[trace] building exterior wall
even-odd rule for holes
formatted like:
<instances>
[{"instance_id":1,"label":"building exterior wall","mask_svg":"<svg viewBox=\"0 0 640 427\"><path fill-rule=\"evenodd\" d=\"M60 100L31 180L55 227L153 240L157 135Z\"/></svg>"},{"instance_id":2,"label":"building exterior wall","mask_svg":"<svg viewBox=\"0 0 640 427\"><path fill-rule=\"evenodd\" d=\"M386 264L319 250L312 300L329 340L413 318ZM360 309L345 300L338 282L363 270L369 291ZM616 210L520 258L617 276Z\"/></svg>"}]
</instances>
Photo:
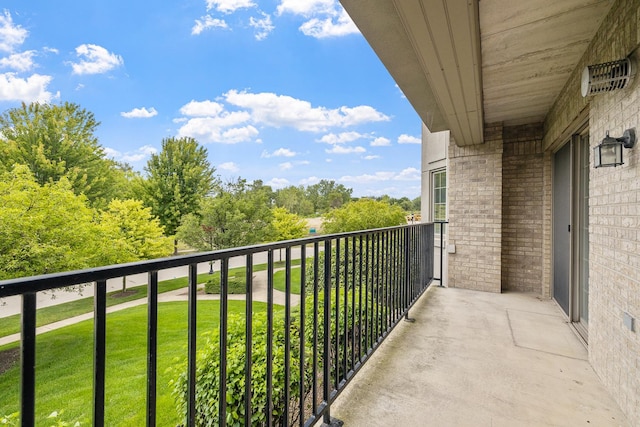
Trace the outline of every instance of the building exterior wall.
<instances>
[{"instance_id":1,"label":"building exterior wall","mask_svg":"<svg viewBox=\"0 0 640 427\"><path fill-rule=\"evenodd\" d=\"M502 227L502 191L503 187L502 168L503 141L502 134L502 124L485 125L485 143L479 146L465 147L458 147L453 139L450 140L448 153L449 167L448 208L449 212L448 255L448 286L501 293Z\"/></svg>"},{"instance_id":2,"label":"building exterior wall","mask_svg":"<svg viewBox=\"0 0 640 427\"><path fill-rule=\"evenodd\" d=\"M422 127L421 166L421 217L423 222L433 221L433 214L431 201L433 196L432 191L433 186L431 180L433 171L447 169L447 154L450 131L435 132L431 132L423 123Z\"/></svg>"},{"instance_id":3,"label":"building exterior wall","mask_svg":"<svg viewBox=\"0 0 640 427\"><path fill-rule=\"evenodd\" d=\"M549 280L544 273L543 253L544 233L544 156L542 148L543 128L541 124L505 127L503 131L504 146L503 150L502 221L502 290L530 292L543 296L544 282Z\"/></svg>"},{"instance_id":4,"label":"building exterior wall","mask_svg":"<svg viewBox=\"0 0 640 427\"><path fill-rule=\"evenodd\" d=\"M622 167L590 169L589 190L589 359L595 370L628 417L632 425L640 425L640 318L640 144L636 142L635 149L624 149L625 163ZM591 149L600 143L607 130L614 136L620 136L627 127L640 131L640 79L638 74L630 87L620 91L582 98L580 91L580 74L586 65L606 62L632 55L637 68L640 63L640 0L617 0L612 7L546 120L544 146L551 147L558 144L577 116L587 107ZM635 331L630 330L623 321L625 312L636 320Z\"/></svg>"}]
</instances>

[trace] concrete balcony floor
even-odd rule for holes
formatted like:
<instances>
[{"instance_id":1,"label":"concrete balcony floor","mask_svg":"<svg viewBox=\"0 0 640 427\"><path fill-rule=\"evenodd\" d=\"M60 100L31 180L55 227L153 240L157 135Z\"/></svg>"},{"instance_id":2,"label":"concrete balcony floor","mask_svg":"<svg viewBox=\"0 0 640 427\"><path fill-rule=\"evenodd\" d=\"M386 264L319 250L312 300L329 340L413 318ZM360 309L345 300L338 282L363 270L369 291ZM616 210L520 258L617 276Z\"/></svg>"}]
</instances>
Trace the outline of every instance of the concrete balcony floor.
<instances>
[{"instance_id":1,"label":"concrete balcony floor","mask_svg":"<svg viewBox=\"0 0 640 427\"><path fill-rule=\"evenodd\" d=\"M369 426L629 426L628 421L603 386L590 365L586 348L566 321L555 303L529 294L510 293L496 294L432 286L410 311L415 323L402 322L365 365L332 407L331 415L344 421L346 427Z\"/></svg>"}]
</instances>

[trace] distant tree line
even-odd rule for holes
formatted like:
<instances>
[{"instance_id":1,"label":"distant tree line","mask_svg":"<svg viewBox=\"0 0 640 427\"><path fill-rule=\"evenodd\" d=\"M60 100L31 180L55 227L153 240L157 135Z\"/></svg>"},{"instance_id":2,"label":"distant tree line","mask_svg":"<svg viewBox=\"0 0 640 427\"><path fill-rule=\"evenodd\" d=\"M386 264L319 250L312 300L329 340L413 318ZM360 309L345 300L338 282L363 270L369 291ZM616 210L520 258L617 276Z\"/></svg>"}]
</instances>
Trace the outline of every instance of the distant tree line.
<instances>
[{"instance_id":1,"label":"distant tree line","mask_svg":"<svg viewBox=\"0 0 640 427\"><path fill-rule=\"evenodd\" d=\"M150 157L142 174L134 171L131 166L108 158L94 133L100 124L91 113L72 103L52 104L33 103L4 111L0 119L0 279L48 273L166 256L178 250L178 241L202 251L303 237L309 233L305 217L323 216L324 232L335 232L404 224L404 214L419 211L420 200L385 196L373 199L354 199L350 188L331 180L322 180L310 186L290 186L276 191L259 180L248 182L240 177L229 182L221 182L208 160L208 151L193 138L164 138L160 151Z\"/></svg>"}]
</instances>

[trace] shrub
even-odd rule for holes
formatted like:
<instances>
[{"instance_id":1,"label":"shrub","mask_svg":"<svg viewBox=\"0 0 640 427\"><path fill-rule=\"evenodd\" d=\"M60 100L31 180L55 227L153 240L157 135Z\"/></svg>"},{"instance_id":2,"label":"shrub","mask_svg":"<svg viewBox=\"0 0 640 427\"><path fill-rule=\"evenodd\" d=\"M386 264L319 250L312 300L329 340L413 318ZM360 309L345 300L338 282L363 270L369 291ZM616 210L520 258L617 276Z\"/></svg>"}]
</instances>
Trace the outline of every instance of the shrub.
<instances>
[{"instance_id":1,"label":"shrub","mask_svg":"<svg viewBox=\"0 0 640 427\"><path fill-rule=\"evenodd\" d=\"M246 293L246 283L245 278L240 276L230 275L228 278L227 287L228 285L228 294L242 294ZM214 277L210 278L205 284L205 293L210 294L220 294L220 278L218 272Z\"/></svg>"},{"instance_id":2,"label":"shrub","mask_svg":"<svg viewBox=\"0 0 640 427\"><path fill-rule=\"evenodd\" d=\"M320 293L316 302L312 294L305 299L304 350L304 378L300 379L300 335L301 327L299 306L292 310L289 324L290 356L289 401L285 402L285 365L284 361L286 337L284 317L281 311L275 311L273 322L273 360L267 360L267 317L265 312L254 313L252 317L252 371L251 375L252 391L251 401L252 411L252 425L262 426L267 424L267 397L266 376L268 363L272 363L273 425L291 425L306 415L299 413L300 398L307 403L312 383L313 342L317 339L318 373L322 372L325 359L323 350L324 326L319 320L317 331L313 331L313 311L317 308L320 319L324 309L324 295ZM366 317L370 323L381 321L382 312L369 295L357 289L347 292L345 305L345 291L341 289L338 295L341 303L336 311L335 292L331 293L331 330L329 362L332 374L331 387L335 388L353 367L351 363L352 357L357 361L367 350L368 341L365 332L372 330L359 322ZM197 356L196 379L196 426L219 425L219 329L206 334L206 344ZM227 426L239 426L244 424L245 369L245 318L231 315L228 320L227 349L227 390L226 394L227 414ZM173 394L180 417L186 417L187 370L185 360L178 365ZM300 380L304 382L305 396L300 396ZM284 407L290 408L289 419L284 420ZM335 329L336 319L340 327Z\"/></svg>"}]
</instances>

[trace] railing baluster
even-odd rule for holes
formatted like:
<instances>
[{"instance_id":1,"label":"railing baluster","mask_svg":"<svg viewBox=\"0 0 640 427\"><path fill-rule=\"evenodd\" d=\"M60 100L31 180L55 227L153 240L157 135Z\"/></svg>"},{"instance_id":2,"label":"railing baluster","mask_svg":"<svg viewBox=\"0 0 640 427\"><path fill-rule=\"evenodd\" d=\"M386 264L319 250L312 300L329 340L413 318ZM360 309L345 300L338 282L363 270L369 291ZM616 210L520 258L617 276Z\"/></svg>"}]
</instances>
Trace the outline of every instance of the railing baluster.
<instances>
[{"instance_id":1,"label":"railing baluster","mask_svg":"<svg viewBox=\"0 0 640 427\"><path fill-rule=\"evenodd\" d=\"M105 382L106 360L106 280L101 280L95 283L94 294L94 361L93 424L95 426L103 426L105 415Z\"/></svg>"},{"instance_id":2,"label":"railing baluster","mask_svg":"<svg viewBox=\"0 0 640 427\"><path fill-rule=\"evenodd\" d=\"M313 287L313 329L314 333L313 346L313 370L312 381L312 413L315 417L318 409L317 407L318 399L317 392L318 344L318 339L317 335L318 327L318 308L319 288L318 284L319 276L319 241L314 242Z\"/></svg>"},{"instance_id":3,"label":"railing baluster","mask_svg":"<svg viewBox=\"0 0 640 427\"><path fill-rule=\"evenodd\" d=\"M328 425L331 423L330 410L330 403L331 399L330 395L331 377L331 356L330 352L331 320L331 264L332 252L331 239L326 239L324 245L324 292L323 315L323 329L324 333L323 338L323 402L326 406L323 418L323 422Z\"/></svg>"},{"instance_id":4,"label":"railing baluster","mask_svg":"<svg viewBox=\"0 0 640 427\"><path fill-rule=\"evenodd\" d=\"M339 296L340 288L340 261L341 259L340 254L341 250L340 243L340 237L336 241L336 271L335 275L336 279L335 288L335 339L336 342L335 347L335 386L337 390L341 378L340 371L339 355L341 350L340 327L339 319L340 309L340 294Z\"/></svg>"},{"instance_id":5,"label":"railing baluster","mask_svg":"<svg viewBox=\"0 0 640 427\"><path fill-rule=\"evenodd\" d=\"M219 328L220 334L219 349L220 353L219 392L219 406L218 410L219 424L222 427L226 426L227 402L226 403L227 385L227 343L228 321L228 287L229 265L229 258L224 257L221 262L220 281L220 309Z\"/></svg>"},{"instance_id":6,"label":"railing baluster","mask_svg":"<svg viewBox=\"0 0 640 427\"><path fill-rule=\"evenodd\" d=\"M369 273L370 264L369 260L372 254L372 250L370 238L370 234L367 234L365 243L366 245L366 252L367 252L365 260L365 287L364 292L366 297L365 300L365 319L364 323L365 333L365 339L364 354L366 355L370 349L371 341L371 332L372 330L369 319L369 302L370 296L369 281L371 277Z\"/></svg>"},{"instance_id":7,"label":"railing baluster","mask_svg":"<svg viewBox=\"0 0 640 427\"><path fill-rule=\"evenodd\" d=\"M244 407L245 417L244 421L246 426L251 426L252 410L251 402L252 398L252 350L253 342L252 337L253 293L253 258L252 254L247 254L245 262L246 270L246 280L245 325L245 396Z\"/></svg>"},{"instance_id":8,"label":"railing baluster","mask_svg":"<svg viewBox=\"0 0 640 427\"><path fill-rule=\"evenodd\" d=\"M269 249L267 259L267 337L266 360L267 365L266 370L266 388L267 398L266 409L267 427L273 427L273 341L274 337L273 328L273 313L274 297L273 293L274 285L274 262L273 249Z\"/></svg>"},{"instance_id":9,"label":"railing baluster","mask_svg":"<svg viewBox=\"0 0 640 427\"><path fill-rule=\"evenodd\" d=\"M152 427L156 425L156 402L157 366L157 332L158 310L158 271L152 271L148 273L148 300L147 341L147 404L146 423L147 427Z\"/></svg>"},{"instance_id":10,"label":"railing baluster","mask_svg":"<svg viewBox=\"0 0 640 427\"><path fill-rule=\"evenodd\" d=\"M299 348L299 380L299 425L303 427L305 419L304 415L305 413L305 371L305 299L306 255L306 246L301 244L300 251L300 320L299 333L300 337Z\"/></svg>"},{"instance_id":11,"label":"railing baluster","mask_svg":"<svg viewBox=\"0 0 640 427\"><path fill-rule=\"evenodd\" d=\"M363 312L362 308L363 300L363 258L365 255L363 251L363 237L362 234L359 238L359 277L358 288L359 300L358 309L359 313L358 318L358 330L359 334L358 339L358 361L362 361L363 354L362 353L363 349L362 345L365 339L366 335L362 317Z\"/></svg>"},{"instance_id":12,"label":"railing baluster","mask_svg":"<svg viewBox=\"0 0 640 427\"><path fill-rule=\"evenodd\" d=\"M36 354L36 302L37 300L35 292L29 292L22 295L21 333L21 421L23 426L31 426L35 425L35 396Z\"/></svg>"},{"instance_id":13,"label":"railing baluster","mask_svg":"<svg viewBox=\"0 0 640 427\"><path fill-rule=\"evenodd\" d=\"M349 264L349 238L345 236L344 265L344 279L343 322L343 354L342 373L341 380L346 379L348 370L348 354L349 340L348 321L349 317L348 312L348 302L349 282L348 277L350 269Z\"/></svg>"},{"instance_id":14,"label":"railing baluster","mask_svg":"<svg viewBox=\"0 0 640 427\"><path fill-rule=\"evenodd\" d=\"M190 264L188 274L188 366L187 393L187 425L192 427L196 425L196 356L197 330L197 264Z\"/></svg>"},{"instance_id":15,"label":"railing baluster","mask_svg":"<svg viewBox=\"0 0 640 427\"><path fill-rule=\"evenodd\" d=\"M285 376L284 383L284 400L285 404L283 410L284 422L288 425L290 424L289 419L290 384L291 373L290 370L290 345L291 301L291 249L288 245L285 252L285 319L284 326L285 330L284 355L284 372Z\"/></svg>"}]
</instances>

